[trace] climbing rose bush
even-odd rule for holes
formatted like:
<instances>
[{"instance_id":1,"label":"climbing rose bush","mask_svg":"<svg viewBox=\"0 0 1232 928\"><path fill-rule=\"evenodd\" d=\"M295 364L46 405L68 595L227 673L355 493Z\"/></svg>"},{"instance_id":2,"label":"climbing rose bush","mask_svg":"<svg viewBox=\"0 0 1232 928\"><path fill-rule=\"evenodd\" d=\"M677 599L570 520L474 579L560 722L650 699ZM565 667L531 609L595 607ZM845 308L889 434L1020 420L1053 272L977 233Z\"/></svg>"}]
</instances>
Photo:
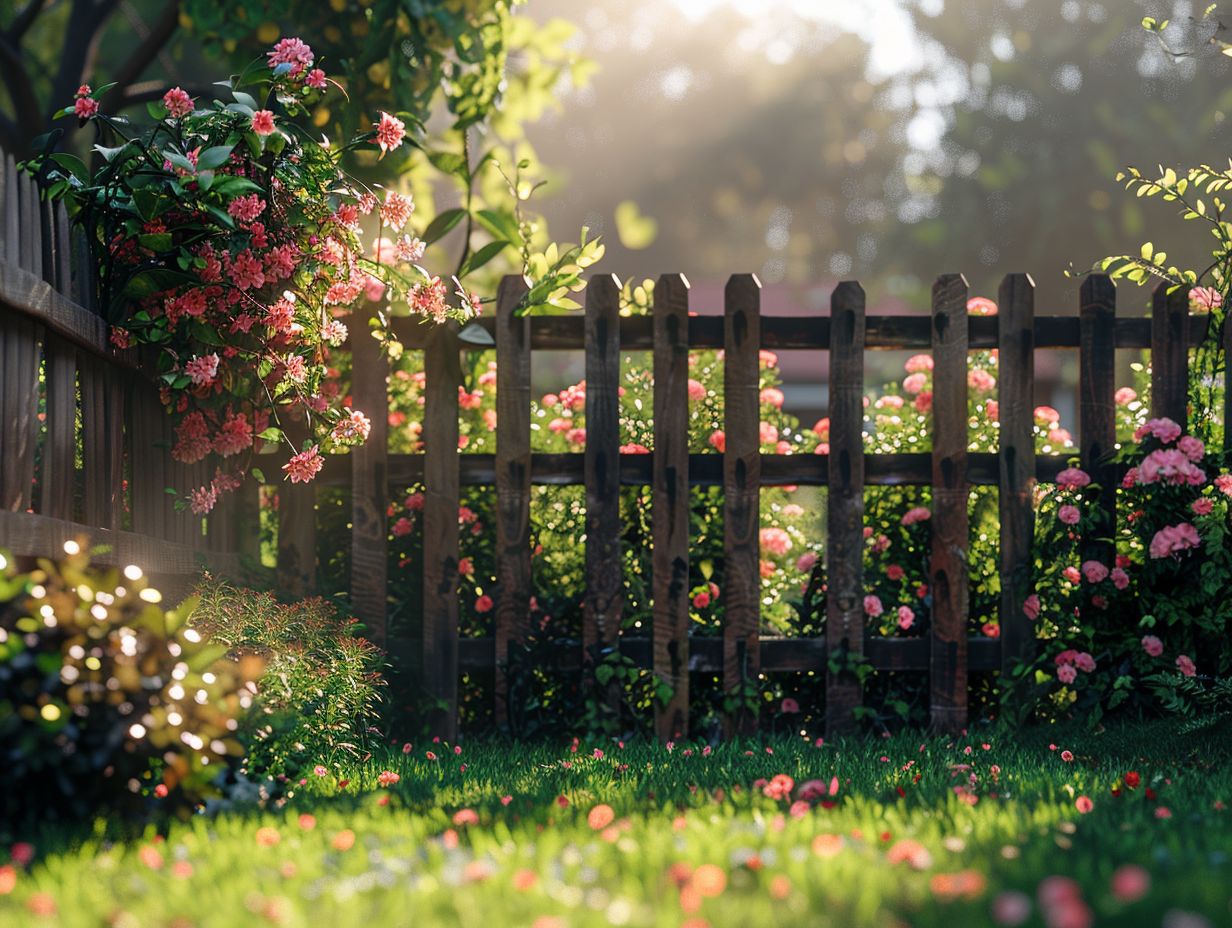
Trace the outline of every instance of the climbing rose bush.
<instances>
[{"instance_id":1,"label":"climbing rose bush","mask_svg":"<svg viewBox=\"0 0 1232 928\"><path fill-rule=\"evenodd\" d=\"M208 513L221 493L239 485L264 441L285 442L293 453L283 469L291 482L310 482L322 467L324 454L364 442L371 426L365 414L344 404L337 382L328 376L332 356L351 337L369 337L362 315L354 333L350 315L368 305L398 301L432 322L477 315L480 300L457 281L443 281L418 265L426 245L409 230L415 202L395 190L365 187L339 169L340 154L352 148L379 148L381 157L404 144L407 126L395 115L382 112L371 130L341 147L313 138L290 121L329 93L339 94L302 40L287 37L232 83L232 102L204 102L175 87L149 109L158 125L138 136L129 121L99 112L98 101L108 88L80 87L74 104L62 111L96 123L101 137L119 144L95 146L104 163L92 177L83 162L62 152L41 156L28 165L51 179L50 195L65 197L74 218L86 228L100 269L101 299L116 347L155 346L161 400L175 418L172 457L186 465L209 459L216 465L213 480L193 491L187 502L194 513ZM283 426L299 422L309 437L291 447ZM371 241L360 234L365 225L380 231ZM452 291L460 307L446 304Z\"/></svg>"}]
</instances>

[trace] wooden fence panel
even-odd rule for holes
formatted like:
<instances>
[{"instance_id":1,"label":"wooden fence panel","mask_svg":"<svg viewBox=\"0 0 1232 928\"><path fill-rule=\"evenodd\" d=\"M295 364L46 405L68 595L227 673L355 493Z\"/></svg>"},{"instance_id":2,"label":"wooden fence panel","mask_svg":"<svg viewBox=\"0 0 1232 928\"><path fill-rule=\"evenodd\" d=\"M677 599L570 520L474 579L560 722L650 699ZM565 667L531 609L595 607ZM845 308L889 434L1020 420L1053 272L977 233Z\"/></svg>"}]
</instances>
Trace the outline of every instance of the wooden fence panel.
<instances>
[{"instance_id":1,"label":"wooden fence panel","mask_svg":"<svg viewBox=\"0 0 1232 928\"><path fill-rule=\"evenodd\" d=\"M163 440L163 424L166 414L153 387L141 380L135 378L130 396L132 425L130 458L132 469L132 523L134 532L167 541L170 528L167 523L164 491L169 483L165 456L156 445Z\"/></svg>"},{"instance_id":2,"label":"wooden fence panel","mask_svg":"<svg viewBox=\"0 0 1232 928\"><path fill-rule=\"evenodd\" d=\"M1001 600L1000 604L1001 680L1008 681L1016 662L1031 660L1035 649L1035 629L1022 606L1032 591L1032 544L1035 522L1032 492L1036 479L1036 460L1033 430L1035 329L1034 324L1034 283L1027 274L1009 274L1001 283L998 296L999 308L998 406L999 420L998 436ZM1015 692L1018 699L1025 698L1025 692Z\"/></svg>"},{"instance_id":3,"label":"wooden fence panel","mask_svg":"<svg viewBox=\"0 0 1232 928\"><path fill-rule=\"evenodd\" d=\"M845 651L862 656L864 640L863 581L865 456L862 435L863 426L865 294L858 282L842 282L832 294L829 387L830 447L828 457L827 532L827 606L825 648L829 654ZM854 730L856 722L853 710L862 703L862 687L848 674L836 674L826 669L826 729L829 734Z\"/></svg>"},{"instance_id":4,"label":"wooden fence panel","mask_svg":"<svg viewBox=\"0 0 1232 928\"><path fill-rule=\"evenodd\" d=\"M1151 330L1151 418L1170 418L1188 432L1188 357L1189 335L1188 288L1181 286L1168 295L1168 283L1162 280L1153 292Z\"/></svg>"},{"instance_id":5,"label":"wooden fence panel","mask_svg":"<svg viewBox=\"0 0 1232 928\"><path fill-rule=\"evenodd\" d=\"M583 660L589 661L596 646L603 655L617 647L623 615L623 580L621 559L619 390L620 386L620 283L613 275L600 275L590 278L585 291L586 347L586 432L585 459L586 509L585 572L587 580L583 609ZM605 687L605 704L615 714L619 712L620 688L614 679ZM529 492L530 463L528 454L526 476ZM529 344L529 326L525 333Z\"/></svg>"},{"instance_id":6,"label":"wooden fence panel","mask_svg":"<svg viewBox=\"0 0 1232 928\"><path fill-rule=\"evenodd\" d=\"M725 446L724 463L724 588L721 595L726 601L724 621L724 686L729 694L742 687L745 679L756 682L760 673L759 641L761 582L759 566L760 490L761 485L759 364L760 358L760 284L753 274L732 275L725 288L725 348L724 371ZM757 715L742 706L724 721L729 733L754 734L757 724Z\"/></svg>"},{"instance_id":7,"label":"wooden fence panel","mask_svg":"<svg viewBox=\"0 0 1232 928\"><path fill-rule=\"evenodd\" d=\"M42 278L42 243L39 198L36 183L28 175L20 174L17 179L20 234L19 238L20 250L20 266L29 271L37 278Z\"/></svg>"},{"instance_id":8,"label":"wooden fence panel","mask_svg":"<svg viewBox=\"0 0 1232 928\"><path fill-rule=\"evenodd\" d=\"M1223 448L1225 452L1232 451L1232 362L1232 323L1229 323L1227 315L1232 307L1225 307L1225 315L1222 322L1221 341L1225 367L1224 382L1225 391L1224 398L1224 437Z\"/></svg>"},{"instance_id":9,"label":"wooden fence panel","mask_svg":"<svg viewBox=\"0 0 1232 928\"><path fill-rule=\"evenodd\" d=\"M933 414L932 545L930 568L933 602L932 642L930 667L931 715L933 725L943 731L955 731L965 726L967 717L967 661L968 579L967 556L969 540L967 461L968 447L968 346L967 282L960 274L941 275L933 286Z\"/></svg>"},{"instance_id":10,"label":"wooden fence panel","mask_svg":"<svg viewBox=\"0 0 1232 928\"><path fill-rule=\"evenodd\" d=\"M19 241L18 224L18 214L15 159L10 155L6 155L0 163L0 262L12 265L18 264Z\"/></svg>"},{"instance_id":11,"label":"wooden fence panel","mask_svg":"<svg viewBox=\"0 0 1232 928\"><path fill-rule=\"evenodd\" d=\"M431 723L435 734L449 741L456 740L458 672L459 453L458 389L461 385L458 326L451 322L433 327L426 340L425 351L424 485L423 668L426 691L443 707L435 712Z\"/></svg>"},{"instance_id":12,"label":"wooden fence panel","mask_svg":"<svg viewBox=\"0 0 1232 928\"><path fill-rule=\"evenodd\" d=\"M351 590L352 605L357 615L366 625L365 635L379 647L384 647L387 637L388 537L387 516L388 496L388 383L390 370L388 359L381 354L378 342L369 336L368 313L351 316L355 333L351 340L353 356L352 375L352 392L354 408L364 413L371 423L368 439L350 451L352 469Z\"/></svg>"},{"instance_id":13,"label":"wooden fence panel","mask_svg":"<svg viewBox=\"0 0 1232 928\"><path fill-rule=\"evenodd\" d=\"M653 629L653 668L659 679L673 686L673 694L666 706L656 710L656 735L666 742L688 732L689 716L689 614L689 508L690 478L688 448L688 351L690 320L688 316L688 281L681 275L662 275L656 287L653 311L654 345L652 536Z\"/></svg>"},{"instance_id":14,"label":"wooden fence panel","mask_svg":"<svg viewBox=\"0 0 1232 928\"><path fill-rule=\"evenodd\" d=\"M45 378L46 390L45 417L46 435L43 448L40 479L41 489L40 513L61 520L73 520L75 475L77 393L76 370L76 351L72 345L49 333L45 340Z\"/></svg>"},{"instance_id":15,"label":"wooden fence panel","mask_svg":"<svg viewBox=\"0 0 1232 928\"><path fill-rule=\"evenodd\" d=\"M0 359L3 375L0 379L0 467L0 510L24 512L30 509L35 471L35 457L38 433L38 419L39 369L43 328L24 316L6 314L4 326L0 331Z\"/></svg>"},{"instance_id":16,"label":"wooden fence panel","mask_svg":"<svg viewBox=\"0 0 1232 928\"><path fill-rule=\"evenodd\" d=\"M120 527L124 502L123 481L123 467L125 448L125 417L127 378L119 369L96 357L83 354L79 371L82 410L83 444L83 517L86 525L115 530Z\"/></svg>"},{"instance_id":17,"label":"wooden fence panel","mask_svg":"<svg viewBox=\"0 0 1232 928\"><path fill-rule=\"evenodd\" d=\"M527 288L522 278L510 275L503 278L498 288L496 316L497 389L496 393L497 435L495 478L497 497L497 528L496 565L498 592L495 615L496 665L496 717L498 725L509 723L507 666L510 642L522 643L529 628L531 577L530 516L531 488L531 383L530 316L514 314ZM587 395L588 456L591 448L591 396Z\"/></svg>"},{"instance_id":18,"label":"wooden fence panel","mask_svg":"<svg viewBox=\"0 0 1232 928\"><path fill-rule=\"evenodd\" d=\"M1115 502L1116 483L1112 471L1101 459L1115 451L1115 355L1114 336L1116 309L1116 289L1108 275L1092 275L1085 279L1080 289L1080 322L1081 326L1079 408L1081 466L1100 487L1096 509L1099 519L1094 533L1082 538L1082 560L1097 560L1110 568L1114 567L1116 521Z\"/></svg>"},{"instance_id":19,"label":"wooden fence panel","mask_svg":"<svg viewBox=\"0 0 1232 928\"><path fill-rule=\"evenodd\" d=\"M53 216L55 236L56 274L52 286L62 295L71 299L73 286L72 279L72 253L70 220L63 200L55 202Z\"/></svg>"},{"instance_id":20,"label":"wooden fence panel","mask_svg":"<svg viewBox=\"0 0 1232 928\"><path fill-rule=\"evenodd\" d=\"M288 480L277 480L283 476L280 467L271 468L276 472L264 476L275 481L278 505L277 578L279 589L295 599L312 595L316 586L316 485L312 482L293 483ZM307 435L306 427L288 424L286 431L294 449L297 453ZM289 457L290 449L280 453L278 460Z\"/></svg>"}]
</instances>

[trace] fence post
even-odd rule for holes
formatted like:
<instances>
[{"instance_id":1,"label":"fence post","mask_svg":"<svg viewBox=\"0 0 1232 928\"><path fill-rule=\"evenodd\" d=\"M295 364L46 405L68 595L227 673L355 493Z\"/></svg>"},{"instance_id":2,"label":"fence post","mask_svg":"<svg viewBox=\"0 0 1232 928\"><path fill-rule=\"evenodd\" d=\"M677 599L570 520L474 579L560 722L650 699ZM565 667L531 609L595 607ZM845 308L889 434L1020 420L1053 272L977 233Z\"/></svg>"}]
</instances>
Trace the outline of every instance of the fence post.
<instances>
[{"instance_id":1,"label":"fence post","mask_svg":"<svg viewBox=\"0 0 1232 928\"><path fill-rule=\"evenodd\" d=\"M752 273L731 276L725 290L725 349L724 374L725 443L724 466L724 550L725 580L722 596L726 599L724 626L724 688L729 694L742 689L746 678L755 686L760 674L760 573L759 569L760 485L760 282ZM728 733L755 734L759 716L742 705L724 721Z\"/></svg>"},{"instance_id":2,"label":"fence post","mask_svg":"<svg viewBox=\"0 0 1232 928\"><path fill-rule=\"evenodd\" d=\"M595 646L603 656L618 647L623 613L623 581L621 560L619 391L620 371L620 283L613 275L598 275L588 280L585 299L586 435L584 466L586 502L585 570L587 579L583 615L583 663L590 664ZM619 719L620 688L613 679L605 688L605 703L612 715Z\"/></svg>"},{"instance_id":3,"label":"fence post","mask_svg":"<svg viewBox=\"0 0 1232 928\"><path fill-rule=\"evenodd\" d=\"M865 464L862 433L865 332L865 293L857 281L840 282L831 297L829 389L830 447L827 464L827 578L826 653L844 652L862 656L864 648L863 578L862 574ZM855 728L855 709L862 701L862 686L851 674L826 672L826 733L838 734Z\"/></svg>"},{"instance_id":4,"label":"fence post","mask_svg":"<svg viewBox=\"0 0 1232 928\"><path fill-rule=\"evenodd\" d=\"M457 724L459 583L458 578L459 542L458 520L460 471L459 453L458 389L461 385L458 325L451 321L431 326L425 339L424 358L425 369L424 460L423 671L426 690L436 703L432 710L433 733L449 741L456 740Z\"/></svg>"},{"instance_id":5,"label":"fence post","mask_svg":"<svg viewBox=\"0 0 1232 928\"><path fill-rule=\"evenodd\" d=\"M37 411L38 405L40 343L42 339L42 327L19 315L11 314L0 333L0 361L4 377L0 381L0 463L0 509L17 512L30 510L38 429Z\"/></svg>"},{"instance_id":6,"label":"fence post","mask_svg":"<svg viewBox=\"0 0 1232 928\"><path fill-rule=\"evenodd\" d=\"M941 275L934 285L932 295L933 320L932 343L934 362L932 481L932 547L930 563L933 603L930 667L931 723L941 731L955 731L966 724L967 715L968 498L969 488L967 480L968 428L968 347L967 282L961 274Z\"/></svg>"},{"instance_id":7,"label":"fence post","mask_svg":"<svg viewBox=\"0 0 1232 928\"><path fill-rule=\"evenodd\" d=\"M495 336L497 360L496 400L497 420L495 463L497 503L497 544L496 548L498 595L495 613L496 678L495 683L496 722L499 726L511 722L507 705L509 682L507 668L510 642L521 643L528 627L531 580L530 522L531 475L531 361L530 315L517 316L514 312L527 288L521 277L510 275L501 280L497 295Z\"/></svg>"},{"instance_id":8,"label":"fence post","mask_svg":"<svg viewBox=\"0 0 1232 928\"><path fill-rule=\"evenodd\" d=\"M1115 501L1116 486L1111 470L1102 459L1115 450L1115 337L1116 289L1108 275L1092 275L1085 279L1080 289L1080 418L1081 466L1100 487L1098 502L1099 521L1095 536L1082 539L1082 559L1097 560L1110 568L1114 566L1116 520Z\"/></svg>"},{"instance_id":9,"label":"fence post","mask_svg":"<svg viewBox=\"0 0 1232 928\"><path fill-rule=\"evenodd\" d=\"M81 382L83 470L83 517L87 525L108 529L119 529L124 504L123 485L124 432L126 379L118 368L97 357L83 354L79 374Z\"/></svg>"},{"instance_id":10,"label":"fence post","mask_svg":"<svg viewBox=\"0 0 1232 928\"><path fill-rule=\"evenodd\" d=\"M1022 608L1025 601L1033 591L1031 554L1034 531L1033 487L1036 479L1036 461L1033 428L1034 384L1034 282L1028 274L1008 274L999 287L998 343L999 487L1001 600L1000 605L1001 689L1008 689L1015 663L1030 661L1035 649L1035 627ZM1016 688L1012 700L1020 703L1026 694ZM1021 684L1024 689L1031 685L1029 679Z\"/></svg>"},{"instance_id":11,"label":"fence post","mask_svg":"<svg viewBox=\"0 0 1232 928\"><path fill-rule=\"evenodd\" d=\"M382 648L387 640L388 564L388 540L387 511L389 500L388 473L388 397L389 361L381 355L379 343L370 336L367 314L352 315L352 392L354 408L364 413L370 420L370 432L367 441L351 450L352 480L352 531L351 600L356 613L367 627L366 637Z\"/></svg>"},{"instance_id":12,"label":"fence post","mask_svg":"<svg viewBox=\"0 0 1232 928\"><path fill-rule=\"evenodd\" d=\"M1168 281L1161 281L1154 290L1152 304L1151 365L1151 418L1170 418L1188 432L1188 342L1189 330L1188 289L1183 286L1168 294Z\"/></svg>"},{"instance_id":13,"label":"fence post","mask_svg":"<svg viewBox=\"0 0 1232 928\"><path fill-rule=\"evenodd\" d=\"M311 482L292 483L284 479L278 485L278 504L277 575L279 588L290 597L299 598L311 595L316 585L315 571L316 549L316 484ZM308 434L306 427L301 424L287 423L285 430L295 452L299 451Z\"/></svg>"},{"instance_id":14,"label":"fence post","mask_svg":"<svg viewBox=\"0 0 1232 928\"><path fill-rule=\"evenodd\" d=\"M665 707L656 707L656 736L665 741L688 734L689 685L688 670L690 489L688 454L688 282L681 274L662 275L655 289L653 305L654 344L652 538L653 627L652 632L653 667L659 679L674 686L673 696Z\"/></svg>"}]
</instances>

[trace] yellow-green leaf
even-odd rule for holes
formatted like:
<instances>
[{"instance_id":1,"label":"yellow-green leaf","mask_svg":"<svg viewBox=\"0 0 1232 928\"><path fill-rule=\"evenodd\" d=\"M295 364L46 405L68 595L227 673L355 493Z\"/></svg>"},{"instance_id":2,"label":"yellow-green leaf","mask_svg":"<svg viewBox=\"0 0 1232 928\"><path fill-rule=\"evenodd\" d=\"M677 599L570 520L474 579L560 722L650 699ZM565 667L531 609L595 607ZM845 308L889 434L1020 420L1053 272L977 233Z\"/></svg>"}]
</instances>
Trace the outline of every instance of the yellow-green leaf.
<instances>
[{"instance_id":1,"label":"yellow-green leaf","mask_svg":"<svg viewBox=\"0 0 1232 928\"><path fill-rule=\"evenodd\" d=\"M644 249L653 243L657 236L658 224L654 218L642 215L636 203L632 200L625 200L617 206L614 215L619 239L625 247L634 250Z\"/></svg>"}]
</instances>

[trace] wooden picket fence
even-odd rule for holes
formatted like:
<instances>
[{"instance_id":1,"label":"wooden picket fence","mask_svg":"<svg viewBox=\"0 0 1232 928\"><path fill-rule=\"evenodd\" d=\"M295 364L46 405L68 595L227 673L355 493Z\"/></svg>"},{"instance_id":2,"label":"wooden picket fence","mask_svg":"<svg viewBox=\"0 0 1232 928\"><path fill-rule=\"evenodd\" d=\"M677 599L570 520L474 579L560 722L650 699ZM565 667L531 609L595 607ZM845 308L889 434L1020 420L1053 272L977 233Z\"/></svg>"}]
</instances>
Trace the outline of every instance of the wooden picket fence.
<instances>
[{"instance_id":1,"label":"wooden picket fence","mask_svg":"<svg viewBox=\"0 0 1232 928\"><path fill-rule=\"evenodd\" d=\"M0 547L29 564L34 557L62 555L64 542L87 536L91 544L111 547L94 559L104 565L141 565L168 599L184 594L204 563L220 571L237 571L240 550L256 556L256 491L231 499L203 536L201 520L175 510L171 487L182 493L211 479L211 465L182 466L170 457L171 425L152 380L143 373L137 351L116 351L109 341L109 328L95 309L96 278L82 231L71 228L64 206L41 201L34 179L18 172L11 156L0 162L0 395ZM240 530L245 503L252 529Z\"/></svg>"},{"instance_id":2,"label":"wooden picket fence","mask_svg":"<svg viewBox=\"0 0 1232 928\"><path fill-rule=\"evenodd\" d=\"M349 486L352 495L352 603L376 642L422 663L424 685L441 706L433 725L446 739L456 737L460 672L496 670L496 715L506 718L508 650L529 631L531 484L586 485L586 588L578 667L591 647L615 648L672 685L673 697L657 711L656 733L665 740L688 732L690 673L720 674L729 691L764 672L825 672L827 730L849 729L863 693L849 677L828 672L829 655L840 649L864 656L877 671L928 671L932 721L950 730L967 722L968 671L1004 671L1033 652L1034 631L1023 612L1033 530L1032 483L1055 480L1066 460L1035 455L1032 421L1035 349L1078 349L1080 361L1079 449L1083 465L1105 489L1098 504L1114 519L1114 484L1102 459L1114 446L1114 359L1116 349L1152 349L1152 414L1186 421L1188 349L1203 339L1209 318L1189 315L1186 293L1156 289L1151 318L1116 318L1116 289L1106 276L1089 276L1081 286L1078 317L1035 316L1032 279L1013 273L1000 285L998 316L968 317L966 281L958 274L937 278L929 316L867 316L859 283L840 283L824 317L761 317L757 278L746 274L729 279L722 316L689 316L689 286L680 274L659 278L652 316L620 317L618 282L608 274L590 278L584 315L527 317L514 314L526 285L514 276L500 283L495 315L478 320L495 341L497 360L496 454L459 454L460 352L485 349L459 339L457 325L421 326L405 319L399 336L408 348L425 351L424 452L391 456L388 448L388 366L371 338L354 338L352 397L373 423L366 445L328 461L316 484L283 484L279 494L278 584L286 593L305 595L315 589L315 485ZM115 352L94 305L94 281L82 237L71 231L62 207L50 208L8 158L0 191L0 414L0 546L22 557L53 555L81 532L113 549L102 562L139 565L174 589L183 587L204 560L221 573L236 570L240 555L256 556L256 490L242 491L215 513L204 536L198 520L174 511L168 486L182 492L209 479L208 465L183 466L171 460L169 421L135 352ZM862 569L864 486L889 484L932 487L932 630L917 638L871 637L864 626ZM826 635L815 639L760 636L759 491L775 484L828 486ZM759 350L829 350L830 454L765 456L759 451ZM930 453L866 455L862 441L865 350L930 350L934 360L933 447ZM458 639L459 496L462 485L496 486L498 598L494 637ZM587 440L584 453L550 454L531 452L531 352L564 349L585 351ZM388 511L392 491L423 482L423 639L398 641L387 637ZM722 637L689 636L689 487L723 486L725 599ZM967 636L968 495L971 484L1000 488L1001 637ZM653 619L649 638L622 631L620 486L652 487ZM724 349L725 453L689 454L687 380L690 349ZM619 356L628 350L654 353L654 436L651 454L619 453ZM999 348L1000 448L996 454L967 451L967 358L969 350ZM734 715L728 730L750 732L756 719ZM1110 562L1112 549L1093 543L1086 555Z\"/></svg>"}]
</instances>

